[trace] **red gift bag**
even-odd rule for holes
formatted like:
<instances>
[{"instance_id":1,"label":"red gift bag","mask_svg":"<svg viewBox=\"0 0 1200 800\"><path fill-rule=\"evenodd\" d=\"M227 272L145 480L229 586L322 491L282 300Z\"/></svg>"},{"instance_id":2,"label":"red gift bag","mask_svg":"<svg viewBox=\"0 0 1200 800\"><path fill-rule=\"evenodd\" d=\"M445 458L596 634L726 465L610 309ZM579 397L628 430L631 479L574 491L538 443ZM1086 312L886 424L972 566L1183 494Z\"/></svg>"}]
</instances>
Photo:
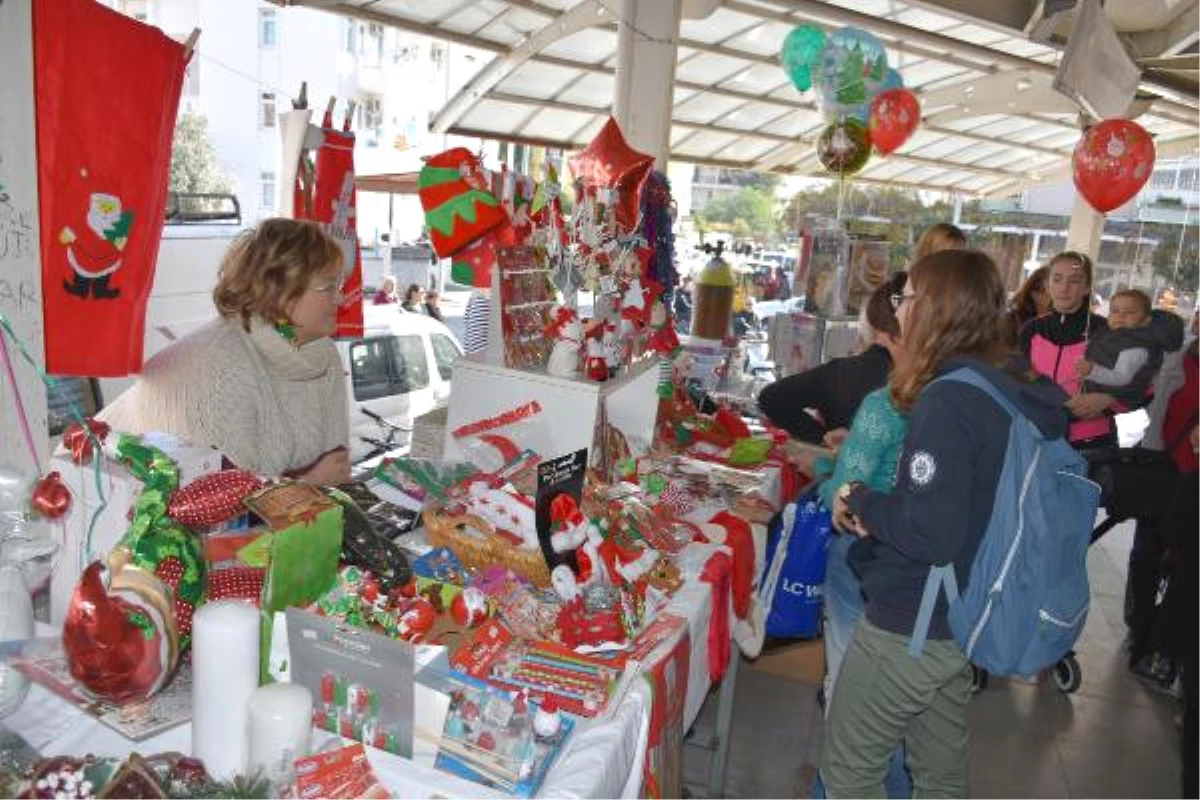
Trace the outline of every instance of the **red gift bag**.
<instances>
[{"instance_id":1,"label":"red gift bag","mask_svg":"<svg viewBox=\"0 0 1200 800\"><path fill-rule=\"evenodd\" d=\"M157 30L89 0L34 0L33 30L46 370L55 374L94 376L122 376L139 371L142 365L145 309L152 285L164 218L172 138L187 57L185 47Z\"/></svg>"}]
</instances>

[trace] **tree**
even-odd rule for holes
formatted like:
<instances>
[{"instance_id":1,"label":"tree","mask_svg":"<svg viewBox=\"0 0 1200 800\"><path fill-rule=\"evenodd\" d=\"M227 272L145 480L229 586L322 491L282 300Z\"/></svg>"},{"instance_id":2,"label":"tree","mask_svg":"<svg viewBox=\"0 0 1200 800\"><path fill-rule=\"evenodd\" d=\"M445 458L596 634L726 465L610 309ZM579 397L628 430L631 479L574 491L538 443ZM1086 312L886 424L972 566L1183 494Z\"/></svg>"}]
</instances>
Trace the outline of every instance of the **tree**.
<instances>
[{"instance_id":1,"label":"tree","mask_svg":"<svg viewBox=\"0 0 1200 800\"><path fill-rule=\"evenodd\" d=\"M753 236L759 238L768 238L775 230L775 201L771 194L760 189L744 186L736 192L718 195L712 198L695 216L702 220L705 229L728 231L740 237Z\"/></svg>"},{"instance_id":2,"label":"tree","mask_svg":"<svg viewBox=\"0 0 1200 800\"><path fill-rule=\"evenodd\" d=\"M1196 292L1199 273L1200 254L1195 229L1187 226L1159 224L1154 232L1160 240L1152 256L1152 266L1155 273L1164 279L1164 283L1178 291Z\"/></svg>"},{"instance_id":3,"label":"tree","mask_svg":"<svg viewBox=\"0 0 1200 800\"><path fill-rule=\"evenodd\" d=\"M186 110L178 119L174 133L169 171L169 191L181 193L232 193L233 182L220 168L215 150L209 138L206 118L201 114Z\"/></svg>"}]
</instances>

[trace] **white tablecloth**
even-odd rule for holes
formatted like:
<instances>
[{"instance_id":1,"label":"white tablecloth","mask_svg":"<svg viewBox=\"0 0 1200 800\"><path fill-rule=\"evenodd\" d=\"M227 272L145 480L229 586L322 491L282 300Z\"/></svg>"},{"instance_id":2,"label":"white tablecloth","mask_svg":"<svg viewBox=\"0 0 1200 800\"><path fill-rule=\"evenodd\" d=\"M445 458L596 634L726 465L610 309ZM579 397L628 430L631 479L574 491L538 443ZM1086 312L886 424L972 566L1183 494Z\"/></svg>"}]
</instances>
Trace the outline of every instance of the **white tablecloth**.
<instances>
[{"instance_id":1,"label":"white tablecloth","mask_svg":"<svg viewBox=\"0 0 1200 800\"><path fill-rule=\"evenodd\" d=\"M594 720L581 720L547 775L537 796L547 798L637 797L640 790L646 742L648 736L651 696L645 680L634 680L627 693L611 711ZM172 751L191 753L191 725L181 726L139 743L129 740L40 686L34 685L21 708L2 721L45 755L92 755L122 758L135 750L144 754ZM714 545L690 545L679 560L686 580L666 609L688 619L690 638L690 670L684 714L685 729L691 726L711 688L708 666L708 630L713 608L710 586L696 579L704 563L717 549ZM429 798L440 796L503 797L485 787L369 747L369 759L383 783L397 798ZM765 530L755 525L756 561L761 564ZM336 737L317 730L314 745L318 747Z\"/></svg>"}]
</instances>

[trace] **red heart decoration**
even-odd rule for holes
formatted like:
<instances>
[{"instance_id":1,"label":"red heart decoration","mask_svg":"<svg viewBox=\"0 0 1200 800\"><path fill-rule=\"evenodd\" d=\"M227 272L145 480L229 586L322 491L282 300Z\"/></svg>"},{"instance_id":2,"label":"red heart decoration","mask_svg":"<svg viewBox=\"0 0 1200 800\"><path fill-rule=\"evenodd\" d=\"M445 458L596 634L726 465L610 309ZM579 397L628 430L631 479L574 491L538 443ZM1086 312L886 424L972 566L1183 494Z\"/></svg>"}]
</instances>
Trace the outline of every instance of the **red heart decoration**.
<instances>
[{"instance_id":1,"label":"red heart decoration","mask_svg":"<svg viewBox=\"0 0 1200 800\"><path fill-rule=\"evenodd\" d=\"M1140 125L1126 119L1108 119L1090 128L1076 145L1073 156L1073 179L1078 190L1095 210L1105 213L1119 207L1133 198L1147 181L1152 173L1156 155L1153 141L1150 136Z\"/></svg>"},{"instance_id":2,"label":"red heart decoration","mask_svg":"<svg viewBox=\"0 0 1200 800\"><path fill-rule=\"evenodd\" d=\"M919 102L913 92L903 88L896 88L879 93L871 102L868 125L869 141L882 154L886 155L893 152L909 139L919 124L921 115Z\"/></svg>"},{"instance_id":3,"label":"red heart decoration","mask_svg":"<svg viewBox=\"0 0 1200 800\"><path fill-rule=\"evenodd\" d=\"M245 470L229 469L200 477L174 493L169 501L168 516L188 528L202 528L220 524L243 512L242 499L264 486L259 478Z\"/></svg>"},{"instance_id":4,"label":"red heart decoration","mask_svg":"<svg viewBox=\"0 0 1200 800\"><path fill-rule=\"evenodd\" d=\"M70 507L72 498L70 491L63 482L60 473L55 471L38 480L34 486L30 503L40 516L49 519L57 519L66 514Z\"/></svg>"}]
</instances>

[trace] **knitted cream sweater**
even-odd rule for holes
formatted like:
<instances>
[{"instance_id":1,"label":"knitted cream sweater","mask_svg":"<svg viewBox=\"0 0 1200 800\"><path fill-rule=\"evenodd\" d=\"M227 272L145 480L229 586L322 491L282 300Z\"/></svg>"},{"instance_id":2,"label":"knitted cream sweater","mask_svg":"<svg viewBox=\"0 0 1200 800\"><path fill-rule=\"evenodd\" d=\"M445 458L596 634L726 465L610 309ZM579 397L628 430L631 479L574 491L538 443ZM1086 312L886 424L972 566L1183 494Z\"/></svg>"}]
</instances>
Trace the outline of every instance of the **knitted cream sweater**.
<instances>
[{"instance_id":1,"label":"knitted cream sweater","mask_svg":"<svg viewBox=\"0 0 1200 800\"><path fill-rule=\"evenodd\" d=\"M263 475L274 475L309 465L331 449L348 444L348 400L342 365L333 341L324 338L295 349L268 324L255 320L248 334L237 321L218 318L162 351L145 364L137 383L108 406L101 415L115 430L137 434L160 430L192 442L216 447L238 466Z\"/></svg>"}]
</instances>

